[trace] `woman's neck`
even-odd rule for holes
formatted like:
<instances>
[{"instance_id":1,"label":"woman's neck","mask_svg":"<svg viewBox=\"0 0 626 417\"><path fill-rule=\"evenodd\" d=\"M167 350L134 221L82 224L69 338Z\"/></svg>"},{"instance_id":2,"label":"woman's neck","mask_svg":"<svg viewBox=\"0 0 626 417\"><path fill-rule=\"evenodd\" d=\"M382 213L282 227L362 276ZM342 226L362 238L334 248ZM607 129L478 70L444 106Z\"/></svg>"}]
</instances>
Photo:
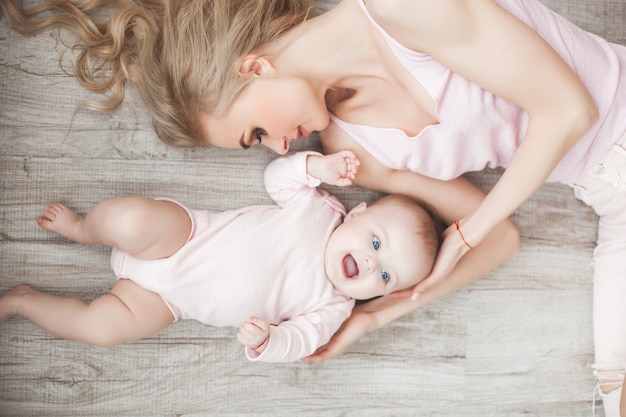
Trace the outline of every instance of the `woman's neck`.
<instances>
[{"instance_id":1,"label":"woman's neck","mask_svg":"<svg viewBox=\"0 0 626 417\"><path fill-rule=\"evenodd\" d=\"M296 73L314 79L329 89L354 89L367 78L384 76L384 69L380 62L377 50L370 34L371 25L354 0L344 0L331 10L304 22L285 33L277 40L259 52L270 59L278 72Z\"/></svg>"}]
</instances>

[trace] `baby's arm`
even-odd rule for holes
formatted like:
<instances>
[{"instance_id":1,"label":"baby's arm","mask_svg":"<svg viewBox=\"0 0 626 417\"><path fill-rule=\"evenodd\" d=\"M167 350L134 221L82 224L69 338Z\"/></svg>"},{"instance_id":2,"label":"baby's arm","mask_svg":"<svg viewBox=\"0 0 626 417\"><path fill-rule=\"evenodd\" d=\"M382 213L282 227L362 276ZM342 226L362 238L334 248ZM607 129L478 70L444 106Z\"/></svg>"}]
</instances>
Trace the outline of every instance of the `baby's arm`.
<instances>
[{"instance_id":1,"label":"baby's arm","mask_svg":"<svg viewBox=\"0 0 626 417\"><path fill-rule=\"evenodd\" d=\"M342 151L327 155L323 155L317 152L309 151L304 151L291 154L284 157L278 157L267 165L264 175L264 179L266 191L279 206L284 206L294 199L297 199L309 193L323 182L333 185L343 186L351 184L356 177L360 163L352 151Z\"/></svg>"},{"instance_id":2,"label":"baby's arm","mask_svg":"<svg viewBox=\"0 0 626 417\"><path fill-rule=\"evenodd\" d=\"M344 321L349 317L354 306L354 300L337 295L332 299L315 309L290 318L277 324L269 324L252 316L241 327L237 339L246 346L246 356L252 361L275 362L290 362L299 360L313 353L320 346L326 343L339 328Z\"/></svg>"},{"instance_id":3,"label":"baby's arm","mask_svg":"<svg viewBox=\"0 0 626 417\"><path fill-rule=\"evenodd\" d=\"M250 348L258 354L260 354L264 352L269 342L270 334L270 324L256 317L250 316L241 326L237 338L241 344Z\"/></svg>"}]
</instances>

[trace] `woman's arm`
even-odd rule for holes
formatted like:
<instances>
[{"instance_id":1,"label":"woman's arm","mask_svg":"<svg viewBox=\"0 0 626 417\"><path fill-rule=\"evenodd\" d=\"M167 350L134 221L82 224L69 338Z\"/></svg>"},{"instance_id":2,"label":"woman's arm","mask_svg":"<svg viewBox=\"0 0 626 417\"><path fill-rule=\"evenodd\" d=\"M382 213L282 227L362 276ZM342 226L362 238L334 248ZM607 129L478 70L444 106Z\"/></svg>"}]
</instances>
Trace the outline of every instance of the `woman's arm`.
<instances>
[{"instance_id":1,"label":"woman's arm","mask_svg":"<svg viewBox=\"0 0 626 417\"><path fill-rule=\"evenodd\" d=\"M541 186L558 163L597 120L597 110L592 98L577 76L551 47L532 29L502 8L494 0L396 0L386 1L373 0L366 3L370 13L390 34L407 47L430 55L443 65L496 95L522 107L529 114L529 123L524 139L503 176L476 209L459 218L464 237L471 245L476 245L487 236L490 230L509 216ZM438 263L444 262L452 266L469 249L457 239L455 243L445 242Z\"/></svg>"},{"instance_id":2,"label":"woman's arm","mask_svg":"<svg viewBox=\"0 0 626 417\"><path fill-rule=\"evenodd\" d=\"M511 221L506 219L495 226L484 240L458 262L445 281L424 291L415 302L408 297L383 297L355 307L351 315L328 343L305 360L313 362L321 362L341 353L362 336L422 306L453 292L474 281L516 254L519 248L519 237L517 229ZM384 167L335 124L331 124L321 135L324 152L331 153L343 149L351 150L361 161L360 169L355 182L362 186L383 192L404 194L431 205L444 222L449 223L465 216L479 205L485 194L474 183L462 177L452 181L440 181L421 176L409 171L396 171Z\"/></svg>"}]
</instances>

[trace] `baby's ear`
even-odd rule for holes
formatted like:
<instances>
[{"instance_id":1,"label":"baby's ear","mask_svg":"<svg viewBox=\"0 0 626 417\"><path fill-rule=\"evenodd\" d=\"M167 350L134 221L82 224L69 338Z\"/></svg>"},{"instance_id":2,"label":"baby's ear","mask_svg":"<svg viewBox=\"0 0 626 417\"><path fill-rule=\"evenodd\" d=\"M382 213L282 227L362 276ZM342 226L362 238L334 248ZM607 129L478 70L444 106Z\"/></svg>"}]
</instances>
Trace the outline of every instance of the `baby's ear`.
<instances>
[{"instance_id":1,"label":"baby's ear","mask_svg":"<svg viewBox=\"0 0 626 417\"><path fill-rule=\"evenodd\" d=\"M357 215L362 213L366 210L367 206L367 202L362 202L356 206L348 212L344 220L345 221L349 220L350 219Z\"/></svg>"},{"instance_id":2,"label":"baby's ear","mask_svg":"<svg viewBox=\"0 0 626 417\"><path fill-rule=\"evenodd\" d=\"M244 77L247 76L261 75L270 72L274 72L275 70L273 66L266 58L262 57L253 54L249 54L245 57L244 57L239 68L239 74Z\"/></svg>"}]
</instances>

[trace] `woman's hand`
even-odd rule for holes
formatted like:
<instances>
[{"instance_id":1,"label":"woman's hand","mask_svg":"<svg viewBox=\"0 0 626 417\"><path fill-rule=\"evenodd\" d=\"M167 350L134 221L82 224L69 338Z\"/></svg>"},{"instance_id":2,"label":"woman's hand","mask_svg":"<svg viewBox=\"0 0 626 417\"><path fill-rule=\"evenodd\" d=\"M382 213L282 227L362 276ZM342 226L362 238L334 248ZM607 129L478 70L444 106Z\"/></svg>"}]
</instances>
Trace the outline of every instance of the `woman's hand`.
<instances>
[{"instance_id":1,"label":"woman's hand","mask_svg":"<svg viewBox=\"0 0 626 417\"><path fill-rule=\"evenodd\" d=\"M431 272L427 277L416 285L410 294L413 300L417 300L418 296L432 286L446 278L455 267L458 261L473 247L465 238L461 229L460 222L457 221L450 225L443 233L443 241Z\"/></svg>"},{"instance_id":2,"label":"woman's hand","mask_svg":"<svg viewBox=\"0 0 626 417\"><path fill-rule=\"evenodd\" d=\"M353 310L351 315L342 325L339 329L332 337L328 343L318 348L315 353L302 359L302 361L307 362L321 363L344 352L351 345L364 335L370 332L376 328L376 323L374 317L361 306L356 306Z\"/></svg>"},{"instance_id":3,"label":"woman's hand","mask_svg":"<svg viewBox=\"0 0 626 417\"><path fill-rule=\"evenodd\" d=\"M307 156L307 173L325 183L340 186L344 186L351 185L357 174L359 169L360 163L359 159L350 151L342 151L322 156L312 155Z\"/></svg>"}]
</instances>

